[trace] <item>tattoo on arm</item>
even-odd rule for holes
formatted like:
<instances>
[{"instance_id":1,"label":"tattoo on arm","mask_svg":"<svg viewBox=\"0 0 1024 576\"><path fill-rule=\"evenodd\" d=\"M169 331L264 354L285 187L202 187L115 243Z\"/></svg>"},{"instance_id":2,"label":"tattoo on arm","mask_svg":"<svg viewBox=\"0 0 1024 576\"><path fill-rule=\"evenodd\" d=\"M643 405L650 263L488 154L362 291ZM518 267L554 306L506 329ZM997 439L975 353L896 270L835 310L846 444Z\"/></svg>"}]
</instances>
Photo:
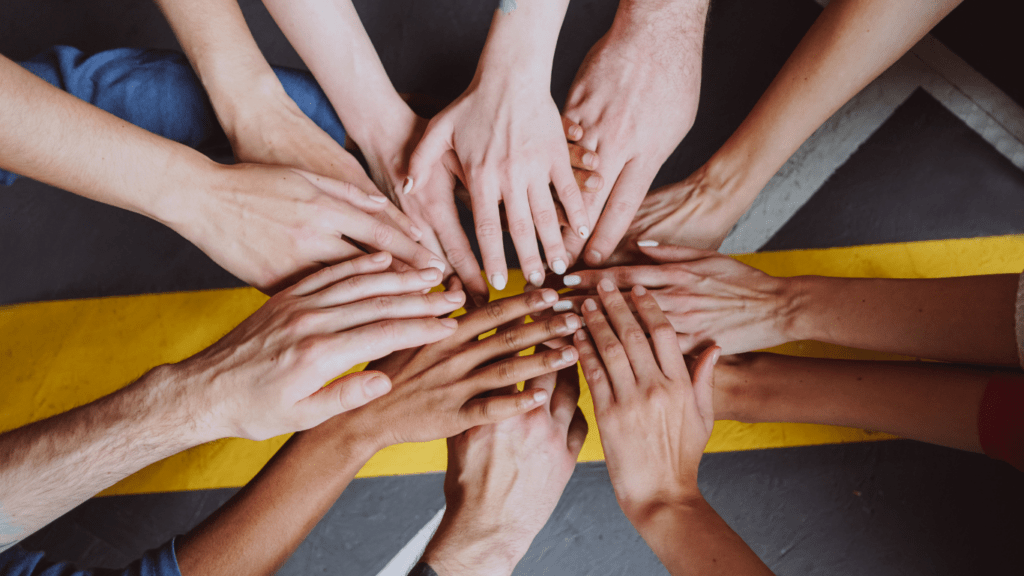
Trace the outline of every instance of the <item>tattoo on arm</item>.
<instances>
[{"instance_id":1,"label":"tattoo on arm","mask_svg":"<svg viewBox=\"0 0 1024 576\"><path fill-rule=\"evenodd\" d=\"M516 0L500 0L499 4L499 8L503 14L509 14L517 8Z\"/></svg>"}]
</instances>

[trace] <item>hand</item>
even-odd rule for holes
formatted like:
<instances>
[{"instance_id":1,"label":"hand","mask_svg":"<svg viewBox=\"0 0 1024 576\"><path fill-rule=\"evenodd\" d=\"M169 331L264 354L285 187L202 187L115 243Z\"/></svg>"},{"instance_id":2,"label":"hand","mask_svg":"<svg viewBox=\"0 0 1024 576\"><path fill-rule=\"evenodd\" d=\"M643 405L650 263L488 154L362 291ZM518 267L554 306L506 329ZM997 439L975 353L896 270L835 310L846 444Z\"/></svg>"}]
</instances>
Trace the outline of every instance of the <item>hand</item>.
<instances>
[{"instance_id":1,"label":"hand","mask_svg":"<svg viewBox=\"0 0 1024 576\"><path fill-rule=\"evenodd\" d=\"M211 347L179 364L190 383L188 392L200 394L194 405L204 413L196 419L215 438L236 436L257 440L312 427L333 416L362 405L388 392L390 384L386 375L371 371L348 376L323 387L327 383L359 364L399 350L435 342L456 333L455 320L434 318L462 307L466 296L462 292L420 293L441 281L441 272L434 268L403 272L384 272L393 263L389 253L376 253L321 270L271 298L260 309Z\"/></svg>"},{"instance_id":2,"label":"hand","mask_svg":"<svg viewBox=\"0 0 1024 576\"><path fill-rule=\"evenodd\" d=\"M549 79L506 71L484 72L482 67L468 90L429 123L422 139L411 156L406 191L416 192L446 154L455 153L461 178L469 191L485 271L492 285L501 291L507 283L507 268L503 251L499 203L504 202L509 228L525 277L537 286L543 282L544 268L536 242L539 236L550 269L559 275L566 271L568 258L563 245L558 216L549 188L552 183L572 231L584 238L589 235L590 225L579 188L575 182L558 112L548 90Z\"/></svg>"},{"instance_id":3,"label":"hand","mask_svg":"<svg viewBox=\"0 0 1024 576\"><path fill-rule=\"evenodd\" d=\"M789 279L773 277L717 252L679 246L640 246L642 254L658 264L618 267L600 270L584 270L565 277L564 282L580 291L594 291L602 279L607 279L623 290L638 285L646 287L664 312L676 332L680 349L687 355L716 344L726 354L734 354L771 347L795 340L795 331L797 299ZM586 296L581 294L563 295L562 300L573 304L559 304L557 311L579 309Z\"/></svg>"},{"instance_id":4,"label":"hand","mask_svg":"<svg viewBox=\"0 0 1024 576\"><path fill-rule=\"evenodd\" d=\"M586 244L584 259L591 266L600 265L611 255L627 230L660 168L688 132L695 119L700 91L702 51L707 0L685 3L683 7L665 6L654 8L622 4L610 30L589 51L570 89L564 115L584 128L586 135L579 143L601 155L605 186L596 194L584 196L591 221L597 222L592 238ZM584 240L573 234L565 234L565 244L574 260L584 249Z\"/></svg>"},{"instance_id":5,"label":"hand","mask_svg":"<svg viewBox=\"0 0 1024 576\"><path fill-rule=\"evenodd\" d=\"M445 340L417 349L395 353L368 367L388 375L392 383L392 392L336 420L356 442L369 444L375 451L390 445L407 442L422 442L456 435L472 427L497 422L534 409L548 401L548 390L532 389L516 394L479 398L480 394L574 365L577 359L576 350L570 346L523 356L515 354L554 337L572 334L582 323L574 314L565 314L546 320L500 330L493 336L478 341L478 336L551 306L558 298L554 290L540 290L519 296L498 300L458 318L458 330Z\"/></svg>"},{"instance_id":6,"label":"hand","mask_svg":"<svg viewBox=\"0 0 1024 576\"><path fill-rule=\"evenodd\" d=\"M701 354L692 371L692 380L677 344L674 331L652 295L642 287L633 288L632 301L642 323L637 322L623 297L610 281L604 280L597 287L607 318L590 298L584 302L584 317L590 337L582 330L577 333L575 342L580 354L582 367L593 397L596 417L611 481L618 501L631 521L653 507L701 497L697 485L698 466L714 424L712 397L712 375L720 350L714 346Z\"/></svg>"},{"instance_id":7,"label":"hand","mask_svg":"<svg viewBox=\"0 0 1024 576\"><path fill-rule=\"evenodd\" d=\"M580 393L578 372L574 366L526 382L526 390L547 390L549 401L527 413L495 424L473 428L448 440L448 466L445 481L447 508L443 520L424 553L423 559L442 576L465 574L509 575L548 520L572 474L587 432L587 423L577 405Z\"/></svg>"},{"instance_id":8,"label":"hand","mask_svg":"<svg viewBox=\"0 0 1024 576\"><path fill-rule=\"evenodd\" d=\"M231 166L215 165L211 173L198 178L194 188L198 195L180 201L169 224L227 270L265 292L272 293L323 266L354 258L366 253L359 246L392 252L396 259L416 269L430 267L445 268L440 259L399 230L378 220L389 204L382 195L369 195L350 184L298 170L251 164L240 164Z\"/></svg>"}]
</instances>

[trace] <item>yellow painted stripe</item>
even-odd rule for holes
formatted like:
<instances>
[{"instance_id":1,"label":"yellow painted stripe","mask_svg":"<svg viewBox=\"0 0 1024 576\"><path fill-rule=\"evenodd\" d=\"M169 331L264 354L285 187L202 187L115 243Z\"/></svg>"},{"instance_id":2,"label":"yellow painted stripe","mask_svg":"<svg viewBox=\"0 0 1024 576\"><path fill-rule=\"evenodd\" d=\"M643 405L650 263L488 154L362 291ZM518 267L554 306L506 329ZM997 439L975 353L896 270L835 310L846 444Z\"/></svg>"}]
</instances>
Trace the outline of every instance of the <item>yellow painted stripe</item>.
<instances>
[{"instance_id":1,"label":"yellow painted stripe","mask_svg":"<svg viewBox=\"0 0 1024 576\"><path fill-rule=\"evenodd\" d=\"M251 288L23 304L0 309L0 430L11 429L81 405L118 389L154 365L181 360L215 341L262 304L266 298ZM1024 235L998 237L741 255L738 259L777 276L808 274L854 277L897 277L916 278L1018 272L1024 268ZM261 442L230 439L201 446L150 466L106 491L106 495L240 486L249 480L284 442L283 437ZM889 437L863 430L799 424L744 424L724 421L717 424L707 451L715 452L874 440ZM407 474L444 470L445 442L394 446L378 454L360 471L360 476ZM796 355L842 358L882 359L890 356L801 341L775 350ZM589 394L585 387L581 403L592 429L581 455L583 462L603 459ZM514 274L503 296L520 292L524 283L521 274Z\"/></svg>"}]
</instances>

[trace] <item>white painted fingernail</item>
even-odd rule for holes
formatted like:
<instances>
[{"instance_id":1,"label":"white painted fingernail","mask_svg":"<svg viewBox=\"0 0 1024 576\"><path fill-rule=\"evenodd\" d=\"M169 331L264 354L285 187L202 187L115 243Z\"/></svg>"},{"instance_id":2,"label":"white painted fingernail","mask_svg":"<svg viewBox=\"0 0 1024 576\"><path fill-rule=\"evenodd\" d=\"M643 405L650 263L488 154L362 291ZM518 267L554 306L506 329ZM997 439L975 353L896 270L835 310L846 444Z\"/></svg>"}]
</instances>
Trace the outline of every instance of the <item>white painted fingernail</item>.
<instances>
[{"instance_id":1,"label":"white painted fingernail","mask_svg":"<svg viewBox=\"0 0 1024 576\"><path fill-rule=\"evenodd\" d=\"M581 277L577 275L573 274L574 275L563 276L563 282L565 286L575 286L581 284Z\"/></svg>"},{"instance_id":2,"label":"white painted fingernail","mask_svg":"<svg viewBox=\"0 0 1024 576\"><path fill-rule=\"evenodd\" d=\"M497 290L503 290L506 286L507 281L505 276L502 274L495 274L491 276L490 281L491 285Z\"/></svg>"},{"instance_id":3,"label":"white painted fingernail","mask_svg":"<svg viewBox=\"0 0 1024 576\"><path fill-rule=\"evenodd\" d=\"M543 275L540 271L535 271L529 275L529 282L533 285L539 287L543 284Z\"/></svg>"},{"instance_id":4,"label":"white painted fingernail","mask_svg":"<svg viewBox=\"0 0 1024 576\"><path fill-rule=\"evenodd\" d=\"M580 236L585 239L589 237L590 233L589 227L585 226L581 226L578 231Z\"/></svg>"},{"instance_id":5,"label":"white painted fingernail","mask_svg":"<svg viewBox=\"0 0 1024 576\"><path fill-rule=\"evenodd\" d=\"M655 247L659 245L659 242L654 240L642 240L637 242L637 245L641 247Z\"/></svg>"},{"instance_id":6,"label":"white painted fingernail","mask_svg":"<svg viewBox=\"0 0 1024 576\"><path fill-rule=\"evenodd\" d=\"M414 181L411 177L407 177L404 182L403 189L403 194L407 194L410 193L414 185Z\"/></svg>"},{"instance_id":7,"label":"white painted fingernail","mask_svg":"<svg viewBox=\"0 0 1024 576\"><path fill-rule=\"evenodd\" d=\"M565 273L567 269L565 262L561 259L556 259L551 262L551 268L556 274L560 275Z\"/></svg>"},{"instance_id":8,"label":"white painted fingernail","mask_svg":"<svg viewBox=\"0 0 1024 576\"><path fill-rule=\"evenodd\" d=\"M429 266L437 269L443 274L445 270L445 265L440 259L434 258L427 262Z\"/></svg>"},{"instance_id":9,"label":"white painted fingernail","mask_svg":"<svg viewBox=\"0 0 1024 576\"><path fill-rule=\"evenodd\" d=\"M568 311L573 309L573 305L571 301L566 300L562 300L554 304L553 308L552 308L554 312L563 312Z\"/></svg>"}]
</instances>

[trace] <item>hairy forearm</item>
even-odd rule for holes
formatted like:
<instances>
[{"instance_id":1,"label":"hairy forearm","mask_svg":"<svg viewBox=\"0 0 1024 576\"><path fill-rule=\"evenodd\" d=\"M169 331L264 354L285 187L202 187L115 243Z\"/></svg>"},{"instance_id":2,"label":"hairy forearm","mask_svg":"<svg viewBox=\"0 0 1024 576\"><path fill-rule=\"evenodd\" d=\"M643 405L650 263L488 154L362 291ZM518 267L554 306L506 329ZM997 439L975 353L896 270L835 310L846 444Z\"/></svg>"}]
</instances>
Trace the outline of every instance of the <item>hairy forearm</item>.
<instances>
[{"instance_id":1,"label":"hairy forearm","mask_svg":"<svg viewBox=\"0 0 1024 576\"><path fill-rule=\"evenodd\" d=\"M975 452L982 451L978 434L978 412L987 383L995 373L991 370L935 363L854 361L801 358L765 353L755 353L723 358L716 368L714 397L715 417L748 422L799 422L853 427L886 432L907 438Z\"/></svg>"},{"instance_id":2,"label":"hairy forearm","mask_svg":"<svg viewBox=\"0 0 1024 576\"><path fill-rule=\"evenodd\" d=\"M209 518L178 541L177 554L182 575L225 576L238 574L271 575L278 570L342 493L362 466L376 450L376 445L357 435L337 430L336 422L347 417L342 415L316 428L294 435L251 482Z\"/></svg>"},{"instance_id":3,"label":"hairy forearm","mask_svg":"<svg viewBox=\"0 0 1024 576\"><path fill-rule=\"evenodd\" d=\"M201 154L132 125L52 86L6 58L0 56L0 127L0 167L98 201L134 211L173 226L186 218L189 204L183 196L200 185L216 165Z\"/></svg>"},{"instance_id":4,"label":"hairy forearm","mask_svg":"<svg viewBox=\"0 0 1024 576\"><path fill-rule=\"evenodd\" d=\"M742 197L736 199L745 208L775 173L812 133L842 106L906 52L961 1L957 0L891 2L887 0L832 0L810 29L742 124L709 162L715 180L731 181Z\"/></svg>"},{"instance_id":5,"label":"hairy forearm","mask_svg":"<svg viewBox=\"0 0 1024 576\"><path fill-rule=\"evenodd\" d=\"M174 367L164 366L153 370L129 386L111 395L68 412L0 435L0 549L24 538L80 503L132 473L156 461L211 439L202 425L197 422L195 408L180 388L180 379Z\"/></svg>"},{"instance_id":6,"label":"hairy forearm","mask_svg":"<svg viewBox=\"0 0 1024 576\"><path fill-rule=\"evenodd\" d=\"M630 521L673 576L699 575L704 576L773 574L749 547L698 493L692 497L682 502L665 503L649 506L628 515Z\"/></svg>"},{"instance_id":7,"label":"hairy forearm","mask_svg":"<svg viewBox=\"0 0 1024 576\"><path fill-rule=\"evenodd\" d=\"M1012 366L1018 365L1014 319L1018 276L1014 274L935 279L852 279L817 277L794 278L789 282L797 303L792 312L792 340L809 339L847 346L945 361Z\"/></svg>"},{"instance_id":8,"label":"hairy forearm","mask_svg":"<svg viewBox=\"0 0 1024 576\"><path fill-rule=\"evenodd\" d=\"M408 132L409 126L415 119L413 113L394 89L351 0L263 0L277 23L324 90L347 130L361 148L373 148L379 140L387 140L395 133Z\"/></svg>"}]
</instances>

